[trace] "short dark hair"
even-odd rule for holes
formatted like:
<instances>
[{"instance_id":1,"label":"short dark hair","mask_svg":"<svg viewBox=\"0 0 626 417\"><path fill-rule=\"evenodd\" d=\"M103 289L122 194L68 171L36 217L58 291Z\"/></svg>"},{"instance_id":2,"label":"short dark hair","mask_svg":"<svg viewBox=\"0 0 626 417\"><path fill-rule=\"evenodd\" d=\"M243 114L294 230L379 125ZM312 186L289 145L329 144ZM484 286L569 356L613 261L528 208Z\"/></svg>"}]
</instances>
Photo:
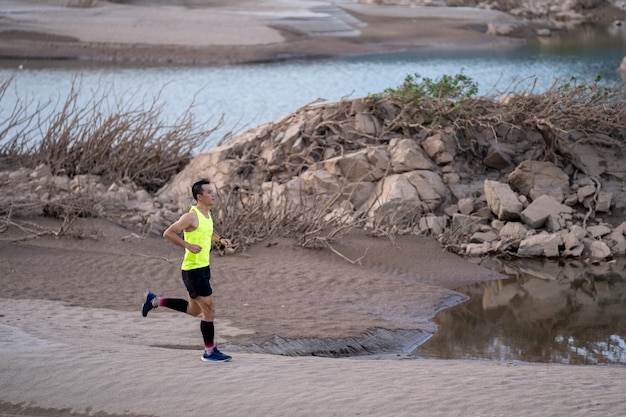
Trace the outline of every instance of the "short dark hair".
<instances>
[{"instance_id":1,"label":"short dark hair","mask_svg":"<svg viewBox=\"0 0 626 417\"><path fill-rule=\"evenodd\" d=\"M193 184L191 189L193 198L197 201L197 195L199 194L203 194L203 185L211 184L209 183L211 182L207 179L202 179Z\"/></svg>"}]
</instances>

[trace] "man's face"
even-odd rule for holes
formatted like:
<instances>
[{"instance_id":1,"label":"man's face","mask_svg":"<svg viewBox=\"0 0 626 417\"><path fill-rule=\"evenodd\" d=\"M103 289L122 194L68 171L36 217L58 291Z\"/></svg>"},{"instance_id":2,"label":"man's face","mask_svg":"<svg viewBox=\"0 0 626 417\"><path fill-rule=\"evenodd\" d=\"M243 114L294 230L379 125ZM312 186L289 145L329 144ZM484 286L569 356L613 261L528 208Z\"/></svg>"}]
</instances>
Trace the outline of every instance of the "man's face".
<instances>
[{"instance_id":1,"label":"man's face","mask_svg":"<svg viewBox=\"0 0 626 417\"><path fill-rule=\"evenodd\" d=\"M212 206L215 200L216 194L216 189L214 185L212 184L205 184L202 186L203 192L200 196L201 199L203 203L207 206Z\"/></svg>"}]
</instances>

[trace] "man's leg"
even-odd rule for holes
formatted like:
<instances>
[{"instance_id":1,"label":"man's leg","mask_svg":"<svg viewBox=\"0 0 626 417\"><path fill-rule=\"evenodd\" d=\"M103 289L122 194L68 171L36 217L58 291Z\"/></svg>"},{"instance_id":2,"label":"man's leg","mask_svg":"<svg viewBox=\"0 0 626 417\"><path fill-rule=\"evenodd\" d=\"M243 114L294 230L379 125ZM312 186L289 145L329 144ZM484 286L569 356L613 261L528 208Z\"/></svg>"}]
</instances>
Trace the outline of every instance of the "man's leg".
<instances>
[{"instance_id":1,"label":"man's leg","mask_svg":"<svg viewBox=\"0 0 626 417\"><path fill-rule=\"evenodd\" d=\"M163 306L180 312L187 313L188 307L189 304L187 300L174 298L158 297L157 306Z\"/></svg>"},{"instance_id":2,"label":"man's leg","mask_svg":"<svg viewBox=\"0 0 626 417\"><path fill-rule=\"evenodd\" d=\"M145 318L147 316L148 312L160 306L164 306L173 310L185 313L189 312L188 311L189 303L187 300L174 298L158 297L153 292L147 291L144 295L144 301L142 305L142 314ZM190 315L198 315L199 311L195 314Z\"/></svg>"},{"instance_id":3,"label":"man's leg","mask_svg":"<svg viewBox=\"0 0 626 417\"><path fill-rule=\"evenodd\" d=\"M233 358L222 353L216 348L214 339L215 337L214 323L215 311L215 306L212 296L199 297L192 300L194 302L200 307L202 314L202 318L200 326L205 348L205 352L201 359L204 361L212 361L223 362L231 360Z\"/></svg>"},{"instance_id":4,"label":"man's leg","mask_svg":"<svg viewBox=\"0 0 626 417\"><path fill-rule=\"evenodd\" d=\"M214 326L215 308L212 296L200 296L193 300L201 310L202 318L200 326L206 352L211 352L215 346L214 339Z\"/></svg>"}]
</instances>

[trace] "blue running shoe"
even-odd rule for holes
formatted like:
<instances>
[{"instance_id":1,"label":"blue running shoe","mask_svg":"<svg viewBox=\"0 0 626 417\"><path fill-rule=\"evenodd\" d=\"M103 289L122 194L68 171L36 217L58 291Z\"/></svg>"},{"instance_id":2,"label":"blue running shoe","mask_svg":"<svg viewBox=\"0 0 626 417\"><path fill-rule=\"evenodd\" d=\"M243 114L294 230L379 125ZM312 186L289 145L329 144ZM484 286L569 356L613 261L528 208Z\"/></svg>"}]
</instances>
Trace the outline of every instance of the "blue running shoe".
<instances>
[{"instance_id":1,"label":"blue running shoe","mask_svg":"<svg viewBox=\"0 0 626 417\"><path fill-rule=\"evenodd\" d=\"M232 357L228 355L226 355L221 352L216 348L213 348L212 352L209 354L206 350L201 359L204 361L221 362L225 362L229 361L233 358Z\"/></svg>"},{"instance_id":2,"label":"blue running shoe","mask_svg":"<svg viewBox=\"0 0 626 417\"><path fill-rule=\"evenodd\" d=\"M156 294L153 293L149 291L145 291L147 292L144 295L144 302L142 305L142 313L143 317L147 316L148 312L155 308L153 301L156 297Z\"/></svg>"}]
</instances>

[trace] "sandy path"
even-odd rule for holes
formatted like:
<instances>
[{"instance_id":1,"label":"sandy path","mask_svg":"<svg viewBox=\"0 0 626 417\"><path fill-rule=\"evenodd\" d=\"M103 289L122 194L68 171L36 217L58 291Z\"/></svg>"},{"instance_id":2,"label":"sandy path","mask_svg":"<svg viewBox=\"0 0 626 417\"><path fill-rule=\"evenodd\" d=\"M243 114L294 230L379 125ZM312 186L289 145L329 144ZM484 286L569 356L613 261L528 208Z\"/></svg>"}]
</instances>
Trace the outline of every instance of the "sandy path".
<instances>
[{"instance_id":1,"label":"sandy path","mask_svg":"<svg viewBox=\"0 0 626 417\"><path fill-rule=\"evenodd\" d=\"M139 312L140 297L147 286L174 296L184 296L178 275L180 251L158 238L131 238L129 232L103 221L83 220L74 225L83 235L99 235L98 239L48 238L17 240L23 232L12 227L0 237L0 416L28 415L56 417L86 415L108 417L112 415L185 416L382 416L619 416L624 414L623 394L626 387L626 366L572 366L476 361L413 360L399 349L361 359L337 359L309 356L291 357L250 352L250 343L261 344L275 336L294 341L305 337L333 340L352 334L358 342L360 333L376 327L428 329L433 313L460 298L448 286L496 277L488 271L446 253L434 241L400 238L398 246L358 235L345 237L335 248L353 259L368 253L360 267L349 264L328 251L298 251L283 240L271 246L258 245L241 255L214 258L216 296L218 301L217 339L221 349L235 357L226 365L200 362L201 347L198 319L165 310L152 312L144 319ZM52 227L50 220L38 219L42 226Z\"/></svg>"},{"instance_id":2,"label":"sandy path","mask_svg":"<svg viewBox=\"0 0 626 417\"><path fill-rule=\"evenodd\" d=\"M554 416L620 416L624 413L623 393L626 388L626 367L592 367L460 361L406 360L361 360L302 357L297 358L245 353L238 353L232 362L224 364L208 364L200 361L198 351L149 347L150 342L191 337L192 330L180 325L180 320L162 319L158 323L144 320L136 313L77 307L67 307L58 302L19 300L0 300L0 309L4 317L1 326L0 401L53 409L72 409L78 412L164 416L188 416L207 415L230 416ZM48 409L46 416L65 415ZM224 334L228 326L219 322L218 327Z\"/></svg>"}]
</instances>

